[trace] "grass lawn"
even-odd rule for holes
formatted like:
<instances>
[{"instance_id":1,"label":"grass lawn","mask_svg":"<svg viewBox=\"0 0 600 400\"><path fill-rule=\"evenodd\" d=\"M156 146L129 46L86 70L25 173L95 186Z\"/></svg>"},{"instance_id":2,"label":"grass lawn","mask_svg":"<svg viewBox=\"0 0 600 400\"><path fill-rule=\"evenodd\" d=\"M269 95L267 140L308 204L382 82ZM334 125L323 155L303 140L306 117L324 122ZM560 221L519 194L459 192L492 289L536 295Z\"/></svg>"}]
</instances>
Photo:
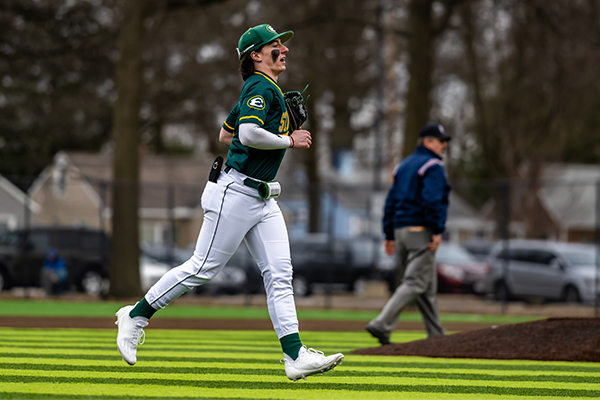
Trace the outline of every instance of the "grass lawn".
<instances>
[{"instance_id":1,"label":"grass lawn","mask_svg":"<svg viewBox=\"0 0 600 400\"><path fill-rule=\"evenodd\" d=\"M115 312L125 303L111 302L75 302L69 301L36 299L26 300L0 300L0 316L77 316L100 317L114 317ZM179 305L175 303L157 313L156 318L186 318L265 319L269 318L266 307L225 307L190 305ZM369 321L378 315L378 311L350 310L298 309L298 316L300 320L330 320ZM509 324L533 321L544 317L455 314L441 314L441 322L471 322ZM401 321L421 321L421 315L417 312L404 312L401 316Z\"/></svg>"},{"instance_id":2,"label":"grass lawn","mask_svg":"<svg viewBox=\"0 0 600 400\"><path fill-rule=\"evenodd\" d=\"M116 330L50 329L28 329L0 328L0 399L164 399L168 398L221 399L457 399L523 399L600 398L600 365L591 363L445 359L414 357L359 356L348 354L353 349L375 346L375 341L362 332L301 332L301 338L306 345L329 353L341 351L347 354L343 364L332 371L295 383L288 380L279 361L282 353L273 331L207 331L147 330L146 343L139 348L137 365L131 367L122 361L115 344ZM394 332L393 340L399 342L424 338L423 332Z\"/></svg>"}]
</instances>

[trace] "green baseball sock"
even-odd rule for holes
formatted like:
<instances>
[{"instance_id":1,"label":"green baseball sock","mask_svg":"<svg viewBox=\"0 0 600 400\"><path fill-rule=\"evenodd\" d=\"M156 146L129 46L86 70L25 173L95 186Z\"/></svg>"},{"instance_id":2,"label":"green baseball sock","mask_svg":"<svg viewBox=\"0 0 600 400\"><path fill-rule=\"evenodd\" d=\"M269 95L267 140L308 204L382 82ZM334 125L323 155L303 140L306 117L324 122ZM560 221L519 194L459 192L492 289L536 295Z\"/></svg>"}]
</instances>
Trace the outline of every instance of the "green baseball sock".
<instances>
[{"instance_id":1,"label":"green baseball sock","mask_svg":"<svg viewBox=\"0 0 600 400\"><path fill-rule=\"evenodd\" d=\"M297 359L299 351L302 346L302 342L301 341L298 333L294 333L283 337L279 339L282 347L283 353L295 360Z\"/></svg>"},{"instance_id":2,"label":"green baseball sock","mask_svg":"<svg viewBox=\"0 0 600 400\"><path fill-rule=\"evenodd\" d=\"M135 306L130 312L129 316L132 318L140 316L150 319L157 310L148 303L144 296Z\"/></svg>"}]
</instances>

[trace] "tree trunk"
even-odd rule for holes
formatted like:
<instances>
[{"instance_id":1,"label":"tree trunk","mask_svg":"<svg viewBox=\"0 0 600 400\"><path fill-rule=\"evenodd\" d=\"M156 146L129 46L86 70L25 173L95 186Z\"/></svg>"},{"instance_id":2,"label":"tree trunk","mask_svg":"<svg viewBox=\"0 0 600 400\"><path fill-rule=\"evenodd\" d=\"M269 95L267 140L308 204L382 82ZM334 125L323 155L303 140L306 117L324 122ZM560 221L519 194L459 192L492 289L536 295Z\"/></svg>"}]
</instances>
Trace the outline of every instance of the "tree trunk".
<instances>
[{"instance_id":1,"label":"tree trunk","mask_svg":"<svg viewBox=\"0 0 600 400\"><path fill-rule=\"evenodd\" d=\"M318 129L318 121L316 111L314 107L316 101L309 101L307 105L309 113L311 119L310 130L312 137L312 144L309 149L303 150L306 170L308 179L309 218L309 233L318 233L320 230L321 208L321 181L318 166L318 144L319 140Z\"/></svg>"},{"instance_id":2,"label":"tree trunk","mask_svg":"<svg viewBox=\"0 0 600 400\"><path fill-rule=\"evenodd\" d=\"M431 105L430 93L433 85L432 81L434 42L434 34L432 28L432 0L411 0L409 6L409 40L408 44L409 58L408 72L410 77L407 96L402 154L403 158L411 154L416 146L419 130L428 122Z\"/></svg>"},{"instance_id":3,"label":"tree trunk","mask_svg":"<svg viewBox=\"0 0 600 400\"><path fill-rule=\"evenodd\" d=\"M109 296L114 297L126 297L139 296L141 292L139 265L139 242L138 219L139 197L139 113L141 101L142 73L142 43L144 31L143 25L145 0L125 0L121 4L122 19L118 41L119 59L116 70L116 85L118 96L114 111L114 139L115 145L114 162L113 218L112 223L113 231L110 269L110 278L111 282Z\"/></svg>"}]
</instances>

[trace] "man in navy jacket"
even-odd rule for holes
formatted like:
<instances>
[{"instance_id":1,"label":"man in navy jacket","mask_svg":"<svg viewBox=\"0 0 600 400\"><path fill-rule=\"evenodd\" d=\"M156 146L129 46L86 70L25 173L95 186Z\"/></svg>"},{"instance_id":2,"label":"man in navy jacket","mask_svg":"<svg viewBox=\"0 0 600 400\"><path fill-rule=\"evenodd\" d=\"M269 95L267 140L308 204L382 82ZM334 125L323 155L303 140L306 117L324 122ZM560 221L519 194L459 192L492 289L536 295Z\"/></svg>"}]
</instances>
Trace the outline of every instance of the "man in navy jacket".
<instances>
[{"instance_id":1,"label":"man in navy jacket","mask_svg":"<svg viewBox=\"0 0 600 400\"><path fill-rule=\"evenodd\" d=\"M397 324L400 313L407 304L414 301L420 310L428 336L444 335L444 331L440 323L436 305L437 277L434 260L434 255L442 240L441 236L445 228L450 188L442 161L442 156L451 137L445 134L442 126L435 123L429 123L419 132L419 144L415 151L398 166L394 173L394 181L386 199L383 219L384 249L389 256L398 253L398 276L401 282L378 316L368 324L366 330L379 340L382 345L389 344L391 333Z\"/></svg>"}]
</instances>

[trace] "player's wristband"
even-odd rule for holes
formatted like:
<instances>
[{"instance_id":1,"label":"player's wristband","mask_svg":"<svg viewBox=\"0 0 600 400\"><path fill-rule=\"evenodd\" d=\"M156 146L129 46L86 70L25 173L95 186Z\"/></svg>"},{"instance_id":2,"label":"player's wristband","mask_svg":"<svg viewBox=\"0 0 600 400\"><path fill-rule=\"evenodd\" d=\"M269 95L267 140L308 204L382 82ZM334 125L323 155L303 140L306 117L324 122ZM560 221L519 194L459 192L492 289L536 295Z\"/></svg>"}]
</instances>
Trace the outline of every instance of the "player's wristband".
<instances>
[{"instance_id":1,"label":"player's wristband","mask_svg":"<svg viewBox=\"0 0 600 400\"><path fill-rule=\"evenodd\" d=\"M295 144L293 137L290 134L289 138L291 143L290 148L293 148Z\"/></svg>"}]
</instances>

